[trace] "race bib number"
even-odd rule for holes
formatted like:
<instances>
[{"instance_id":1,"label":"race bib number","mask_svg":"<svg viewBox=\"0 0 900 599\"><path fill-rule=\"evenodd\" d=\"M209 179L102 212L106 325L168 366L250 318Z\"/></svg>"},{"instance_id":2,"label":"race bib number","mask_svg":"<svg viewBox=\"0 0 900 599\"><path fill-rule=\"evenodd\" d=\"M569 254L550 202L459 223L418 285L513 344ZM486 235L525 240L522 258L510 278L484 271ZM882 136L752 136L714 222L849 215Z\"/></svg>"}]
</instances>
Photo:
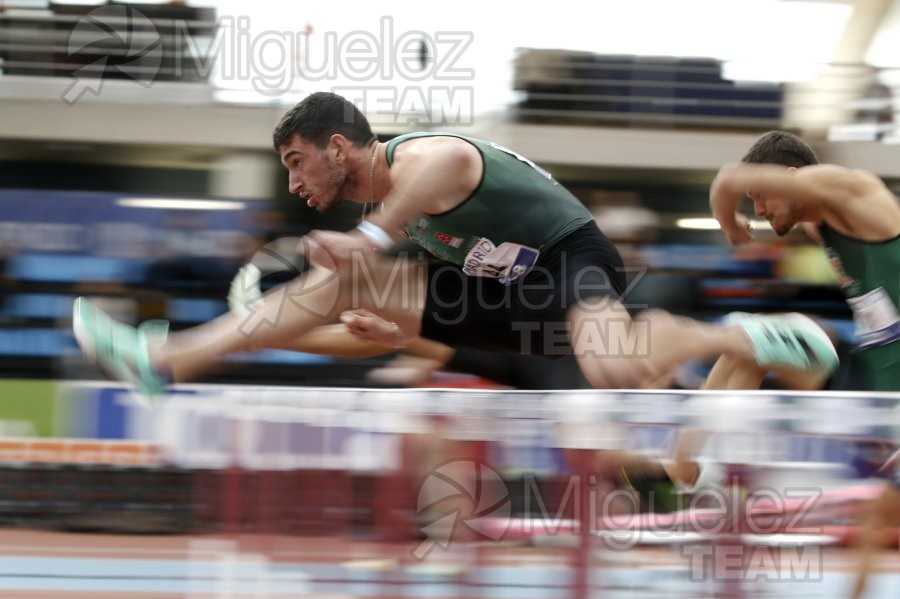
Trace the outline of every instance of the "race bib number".
<instances>
[{"instance_id":1,"label":"race bib number","mask_svg":"<svg viewBox=\"0 0 900 599\"><path fill-rule=\"evenodd\" d=\"M539 256L539 251L529 247L508 242L495 246L489 239L481 238L474 245L466 256L463 266L463 272L471 276L494 278L504 285L510 285L530 271Z\"/></svg>"},{"instance_id":2,"label":"race bib number","mask_svg":"<svg viewBox=\"0 0 900 599\"><path fill-rule=\"evenodd\" d=\"M858 344L862 347L881 345L900 339L900 316L894 304L883 288L878 288L864 295L846 300L853 313Z\"/></svg>"}]
</instances>

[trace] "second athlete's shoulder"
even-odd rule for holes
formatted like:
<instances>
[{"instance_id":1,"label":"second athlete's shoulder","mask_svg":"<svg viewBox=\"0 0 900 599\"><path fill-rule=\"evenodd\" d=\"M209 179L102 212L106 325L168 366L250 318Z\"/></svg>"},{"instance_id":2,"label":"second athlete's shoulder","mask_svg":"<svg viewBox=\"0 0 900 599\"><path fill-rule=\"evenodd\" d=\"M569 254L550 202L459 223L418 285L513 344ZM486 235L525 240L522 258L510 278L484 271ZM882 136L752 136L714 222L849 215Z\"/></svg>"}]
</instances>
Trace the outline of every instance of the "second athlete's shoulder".
<instances>
[{"instance_id":1,"label":"second athlete's shoulder","mask_svg":"<svg viewBox=\"0 0 900 599\"><path fill-rule=\"evenodd\" d=\"M842 182L846 185L862 186L884 186L883 182L878 176L871 172L863 169L850 168L834 164L819 164L802 167L798 170L808 177L813 177L838 183Z\"/></svg>"},{"instance_id":2,"label":"second athlete's shoulder","mask_svg":"<svg viewBox=\"0 0 900 599\"><path fill-rule=\"evenodd\" d=\"M833 198L842 204L856 200L871 201L872 196L894 197L881 178L873 173L862 169L854 169L832 164L822 164L803 167L798 171L800 175L798 181L812 190L816 190L825 198Z\"/></svg>"},{"instance_id":3,"label":"second athlete's shoulder","mask_svg":"<svg viewBox=\"0 0 900 599\"><path fill-rule=\"evenodd\" d=\"M825 174L832 173L832 177L824 177L819 181L824 193L830 200L827 206L826 222L839 232L864 241L877 242L895 238L900 230L900 205L893 193L880 177L871 172L860 169L849 169L827 165L822 167Z\"/></svg>"}]
</instances>

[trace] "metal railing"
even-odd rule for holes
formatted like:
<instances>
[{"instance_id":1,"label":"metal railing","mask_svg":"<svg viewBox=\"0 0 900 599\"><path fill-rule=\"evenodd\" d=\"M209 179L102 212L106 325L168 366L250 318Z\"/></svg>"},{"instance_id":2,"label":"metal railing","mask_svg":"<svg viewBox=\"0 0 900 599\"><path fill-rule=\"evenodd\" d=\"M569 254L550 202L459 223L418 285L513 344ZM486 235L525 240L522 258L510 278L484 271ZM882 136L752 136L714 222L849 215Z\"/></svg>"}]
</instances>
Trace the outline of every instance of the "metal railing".
<instances>
[{"instance_id":1,"label":"metal railing","mask_svg":"<svg viewBox=\"0 0 900 599\"><path fill-rule=\"evenodd\" d=\"M808 65L816 74L805 82L743 81L730 79L725 62L710 58L649 57L624 55L604 55L573 51L519 48L514 63L513 87L522 98L510 108L514 119L525 122L576 124L603 124L652 127L721 128L760 130L775 128L834 130L836 137L879 139L892 133L898 86L895 81L897 69L881 69L865 64ZM772 65L773 80L778 66Z\"/></svg>"},{"instance_id":2,"label":"metal railing","mask_svg":"<svg viewBox=\"0 0 900 599\"><path fill-rule=\"evenodd\" d=\"M205 81L209 77L208 53L217 30L215 10L177 5L141 5L140 12L130 6L110 4L99 6L52 5L47 9L21 9L0 11L0 73L7 75L42 76L70 76L163 81Z\"/></svg>"}]
</instances>

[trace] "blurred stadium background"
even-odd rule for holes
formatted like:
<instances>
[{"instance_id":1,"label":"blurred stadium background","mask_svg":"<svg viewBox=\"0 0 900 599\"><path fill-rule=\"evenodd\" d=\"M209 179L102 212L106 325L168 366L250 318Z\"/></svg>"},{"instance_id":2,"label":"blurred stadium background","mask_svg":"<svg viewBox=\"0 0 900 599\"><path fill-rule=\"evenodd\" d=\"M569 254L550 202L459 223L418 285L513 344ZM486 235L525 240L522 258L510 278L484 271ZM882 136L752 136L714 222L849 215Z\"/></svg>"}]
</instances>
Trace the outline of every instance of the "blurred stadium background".
<instances>
[{"instance_id":1,"label":"blurred stadium background","mask_svg":"<svg viewBox=\"0 0 900 599\"><path fill-rule=\"evenodd\" d=\"M649 542L623 556L595 550L596 536L559 534L569 542L526 549L507 538L493 537L466 570L414 570L408 554L415 545L416 486L406 479L407 438L434 415L470 415L469 429L449 433L467 446L466 458L489 464L504 478L517 517L537 514L519 501L530 480L550 498L542 513L582 517L561 495L578 470L561 458L562 441L554 431L567 395L505 392L496 381L443 369L417 376L411 392L387 374L396 356L351 360L273 351L237 357L226 373L177 390L152 411L128 390L106 382L81 359L70 332L71 300L90 295L126 322L165 317L181 329L222 314L230 278L261 246L317 228L350 229L359 219L358 205L316 215L287 193L286 176L271 146L271 130L283 112L310 91L331 90L357 99L383 141L410 130L450 130L496 141L534 160L575 192L642 275L632 301L712 320L730 311L799 311L816 316L832 331L846 360L831 386L855 389L851 317L823 251L799 235L778 239L762 227L753 246L732 250L709 220L707 188L720 164L738 159L760 133L779 127L811 140L823 161L871 170L900 191L900 35L898 0L606 0L588 4L565 0L541 7L464 1L434 8L404 3L298 3L285 0L113 3L0 0L0 525L0 597L197 596L500 596L513 597L805 595L845 596L847 532L816 536L823 576L772 589L757 577L693 579L676 549ZM717 433L705 452L764 485L798 485L826 490L862 481L851 465L861 444L887 442L898 435L900 394L795 394L773 379L764 393L724 397L693 391L704 365L676 372L669 392L599 394L585 421L618 425L619 434L595 434L581 450L616 447L657 456L679 425L701 426ZM266 263L268 286L306 268L299 256L291 269ZM884 576L872 596L900 595L900 577ZM845 512L826 524L848 524Z\"/></svg>"}]
</instances>

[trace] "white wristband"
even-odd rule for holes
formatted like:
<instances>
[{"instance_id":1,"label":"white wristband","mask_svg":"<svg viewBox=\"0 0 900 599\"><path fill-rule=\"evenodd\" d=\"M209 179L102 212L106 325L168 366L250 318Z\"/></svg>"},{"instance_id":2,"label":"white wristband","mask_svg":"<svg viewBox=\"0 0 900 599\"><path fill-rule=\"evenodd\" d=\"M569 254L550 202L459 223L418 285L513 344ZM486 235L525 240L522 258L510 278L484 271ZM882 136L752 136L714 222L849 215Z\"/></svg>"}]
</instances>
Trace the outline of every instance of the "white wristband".
<instances>
[{"instance_id":1,"label":"white wristband","mask_svg":"<svg viewBox=\"0 0 900 599\"><path fill-rule=\"evenodd\" d=\"M358 226L357 229L363 234L377 247L383 250L392 247L394 243L388 233L378 226L368 221L363 220Z\"/></svg>"}]
</instances>

